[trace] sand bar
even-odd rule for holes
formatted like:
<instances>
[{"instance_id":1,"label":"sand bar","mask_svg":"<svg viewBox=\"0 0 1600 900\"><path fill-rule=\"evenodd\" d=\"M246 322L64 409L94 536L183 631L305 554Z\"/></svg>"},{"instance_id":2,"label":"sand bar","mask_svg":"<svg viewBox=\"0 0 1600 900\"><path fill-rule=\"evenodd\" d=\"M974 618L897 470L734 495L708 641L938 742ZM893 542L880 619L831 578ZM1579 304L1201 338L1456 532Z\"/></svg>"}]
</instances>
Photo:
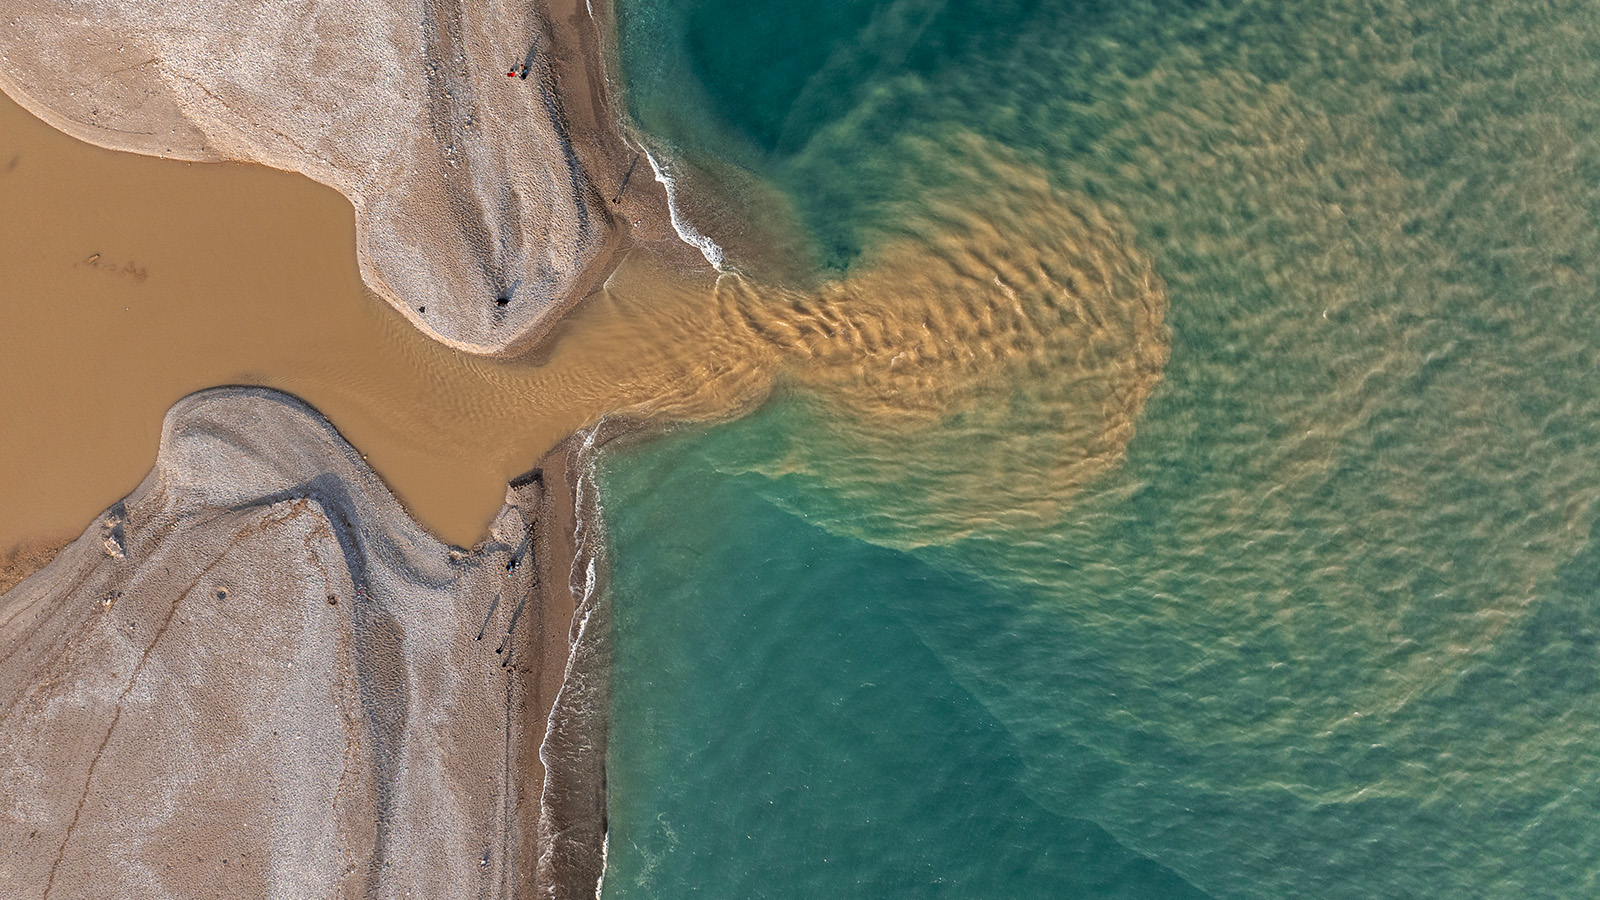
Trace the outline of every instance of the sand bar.
<instances>
[{"instance_id":1,"label":"sand bar","mask_svg":"<svg viewBox=\"0 0 1600 900\"><path fill-rule=\"evenodd\" d=\"M599 79L598 28L573 4L558 4L549 16L539 5L435 0L267 0L209 0L175 5L159 0L28 0L0 19L0 88L56 128L99 146L186 160L244 160L303 173L342 192L355 206L359 265L367 283L423 332L461 351L509 354L534 344L564 311L596 285L637 222L650 234L660 231L649 212L623 200L622 182L632 154L616 133Z\"/></svg>"},{"instance_id":2,"label":"sand bar","mask_svg":"<svg viewBox=\"0 0 1600 900\"><path fill-rule=\"evenodd\" d=\"M0 882L38 897L196 896L225 885L232 896L459 896L465 891L498 897L514 886L571 895L572 868L546 852L547 834L572 830L540 805L550 796L593 809L592 775L567 788L563 769L545 773L537 755L566 665L573 610L573 557L560 557L576 496L565 455L512 485L488 540L468 553L438 542L410 520L356 451L308 406L274 391L232 388L185 397L166 418L159 461L139 489L100 517L47 567L0 599L0 741L6 810L0 822ZM587 585L587 561L578 556L578 585Z\"/></svg>"}]
</instances>

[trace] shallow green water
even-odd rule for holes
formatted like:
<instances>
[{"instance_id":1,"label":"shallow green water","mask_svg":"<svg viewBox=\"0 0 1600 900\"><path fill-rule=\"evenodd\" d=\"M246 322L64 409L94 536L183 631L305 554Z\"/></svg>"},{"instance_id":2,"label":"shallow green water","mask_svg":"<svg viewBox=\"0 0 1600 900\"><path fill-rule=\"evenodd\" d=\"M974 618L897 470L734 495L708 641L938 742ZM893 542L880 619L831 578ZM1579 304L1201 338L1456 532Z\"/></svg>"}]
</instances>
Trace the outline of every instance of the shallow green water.
<instances>
[{"instance_id":1,"label":"shallow green water","mask_svg":"<svg viewBox=\"0 0 1600 900\"><path fill-rule=\"evenodd\" d=\"M835 3L825 6L631 0L619 12L634 118L706 198L704 228L754 271L840 273L927 209L919 198L952 180L976 194L1012 186L960 182L968 153L1006 154L1129 221L1168 288L1172 355L1121 462L1046 519L1024 526L983 514L1017 473L995 472L991 492L929 490L964 460L916 450L959 445L968 420L951 417L937 440L886 453L813 398L785 395L753 419L609 453L601 477L613 550L617 653L608 897L1183 897L1589 897L1600 878L1600 563L1600 322L1594 314L1600 234L1600 7L1560 3ZM961 533L932 524L963 504L976 512ZM761 245L783 246L787 267L760 255Z\"/></svg>"}]
</instances>

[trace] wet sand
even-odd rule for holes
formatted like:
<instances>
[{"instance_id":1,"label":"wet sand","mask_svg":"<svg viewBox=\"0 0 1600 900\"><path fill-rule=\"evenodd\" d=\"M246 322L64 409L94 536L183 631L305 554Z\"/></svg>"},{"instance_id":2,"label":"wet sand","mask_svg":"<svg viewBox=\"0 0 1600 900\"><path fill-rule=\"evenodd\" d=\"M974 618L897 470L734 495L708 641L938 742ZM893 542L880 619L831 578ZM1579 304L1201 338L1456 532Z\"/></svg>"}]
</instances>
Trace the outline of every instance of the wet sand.
<instances>
[{"instance_id":1,"label":"wet sand","mask_svg":"<svg viewBox=\"0 0 1600 900\"><path fill-rule=\"evenodd\" d=\"M8 590L48 563L74 536L66 536L58 540L43 539L14 547L0 554L0 594L4 594Z\"/></svg>"}]
</instances>

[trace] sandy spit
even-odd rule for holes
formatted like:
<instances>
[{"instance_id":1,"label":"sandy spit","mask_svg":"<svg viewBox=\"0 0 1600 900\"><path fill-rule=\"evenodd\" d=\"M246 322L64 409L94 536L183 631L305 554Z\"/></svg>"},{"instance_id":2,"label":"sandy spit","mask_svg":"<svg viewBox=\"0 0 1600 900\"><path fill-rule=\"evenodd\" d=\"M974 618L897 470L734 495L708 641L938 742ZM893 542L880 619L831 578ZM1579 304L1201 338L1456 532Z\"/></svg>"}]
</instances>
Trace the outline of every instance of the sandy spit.
<instances>
[{"instance_id":1,"label":"sandy spit","mask_svg":"<svg viewBox=\"0 0 1600 900\"><path fill-rule=\"evenodd\" d=\"M577 492L570 442L510 487L489 539L470 550L443 545L412 521L362 458L315 411L285 394L254 388L221 388L194 394L175 405L166 418L158 463L136 491L106 512L48 565L0 598L0 879L17 897L178 897L417 896L592 895L598 872L578 853L573 865L551 864L550 826L571 833L572 813L541 808L549 795L604 814L593 787L604 758L568 761L546 773L533 749L545 742L577 628L571 584L586 585L591 562L572 540ZM604 712L589 721L601 730L585 742L604 749Z\"/></svg>"},{"instance_id":2,"label":"sandy spit","mask_svg":"<svg viewBox=\"0 0 1600 900\"><path fill-rule=\"evenodd\" d=\"M606 30L575 0L537 4L448 0L204 0L21 0L0 17L0 88L46 122L82 140L114 149L192 160L246 160L297 171L340 190L355 206L360 267L367 283L424 332L458 349L481 354L512 355L538 343L564 311L603 281L615 254L636 235L650 242L669 236L664 197L649 178L631 177L638 154L619 133L602 60Z\"/></svg>"}]
</instances>

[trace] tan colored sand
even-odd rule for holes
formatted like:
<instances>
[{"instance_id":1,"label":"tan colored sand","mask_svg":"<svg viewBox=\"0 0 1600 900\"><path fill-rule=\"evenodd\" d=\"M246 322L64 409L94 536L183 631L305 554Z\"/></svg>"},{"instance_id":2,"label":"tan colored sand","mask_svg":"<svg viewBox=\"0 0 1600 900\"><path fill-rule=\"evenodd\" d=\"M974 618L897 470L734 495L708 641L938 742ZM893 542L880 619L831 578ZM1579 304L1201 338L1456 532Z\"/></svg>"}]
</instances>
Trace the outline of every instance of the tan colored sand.
<instances>
[{"instance_id":1,"label":"tan colored sand","mask_svg":"<svg viewBox=\"0 0 1600 900\"><path fill-rule=\"evenodd\" d=\"M0 600L0 880L17 897L376 896L504 896L516 884L542 893L538 831L547 775L528 766L528 748L541 745L555 690L541 672L564 670L572 603L540 590L542 580L570 581L557 558L536 559L536 535L572 501L568 484L552 493L537 479L510 490L487 543L466 554L439 543L410 521L356 452L310 409L282 394L225 388L186 398L166 418L160 461L138 491L103 515L48 567Z\"/></svg>"},{"instance_id":2,"label":"tan colored sand","mask_svg":"<svg viewBox=\"0 0 1600 900\"><path fill-rule=\"evenodd\" d=\"M581 56L552 38L572 43L579 28L569 4L557 5L562 17L552 22L535 4L449 0L206 0L177 4L156 0L23 0L0 15L0 87L59 129L100 146L189 160L247 160L304 173L345 193L356 209L358 255L365 280L419 329L458 349L495 355L529 345L594 284L637 216L613 215L626 152L609 128L595 129L601 95L588 84Z\"/></svg>"}]
</instances>

